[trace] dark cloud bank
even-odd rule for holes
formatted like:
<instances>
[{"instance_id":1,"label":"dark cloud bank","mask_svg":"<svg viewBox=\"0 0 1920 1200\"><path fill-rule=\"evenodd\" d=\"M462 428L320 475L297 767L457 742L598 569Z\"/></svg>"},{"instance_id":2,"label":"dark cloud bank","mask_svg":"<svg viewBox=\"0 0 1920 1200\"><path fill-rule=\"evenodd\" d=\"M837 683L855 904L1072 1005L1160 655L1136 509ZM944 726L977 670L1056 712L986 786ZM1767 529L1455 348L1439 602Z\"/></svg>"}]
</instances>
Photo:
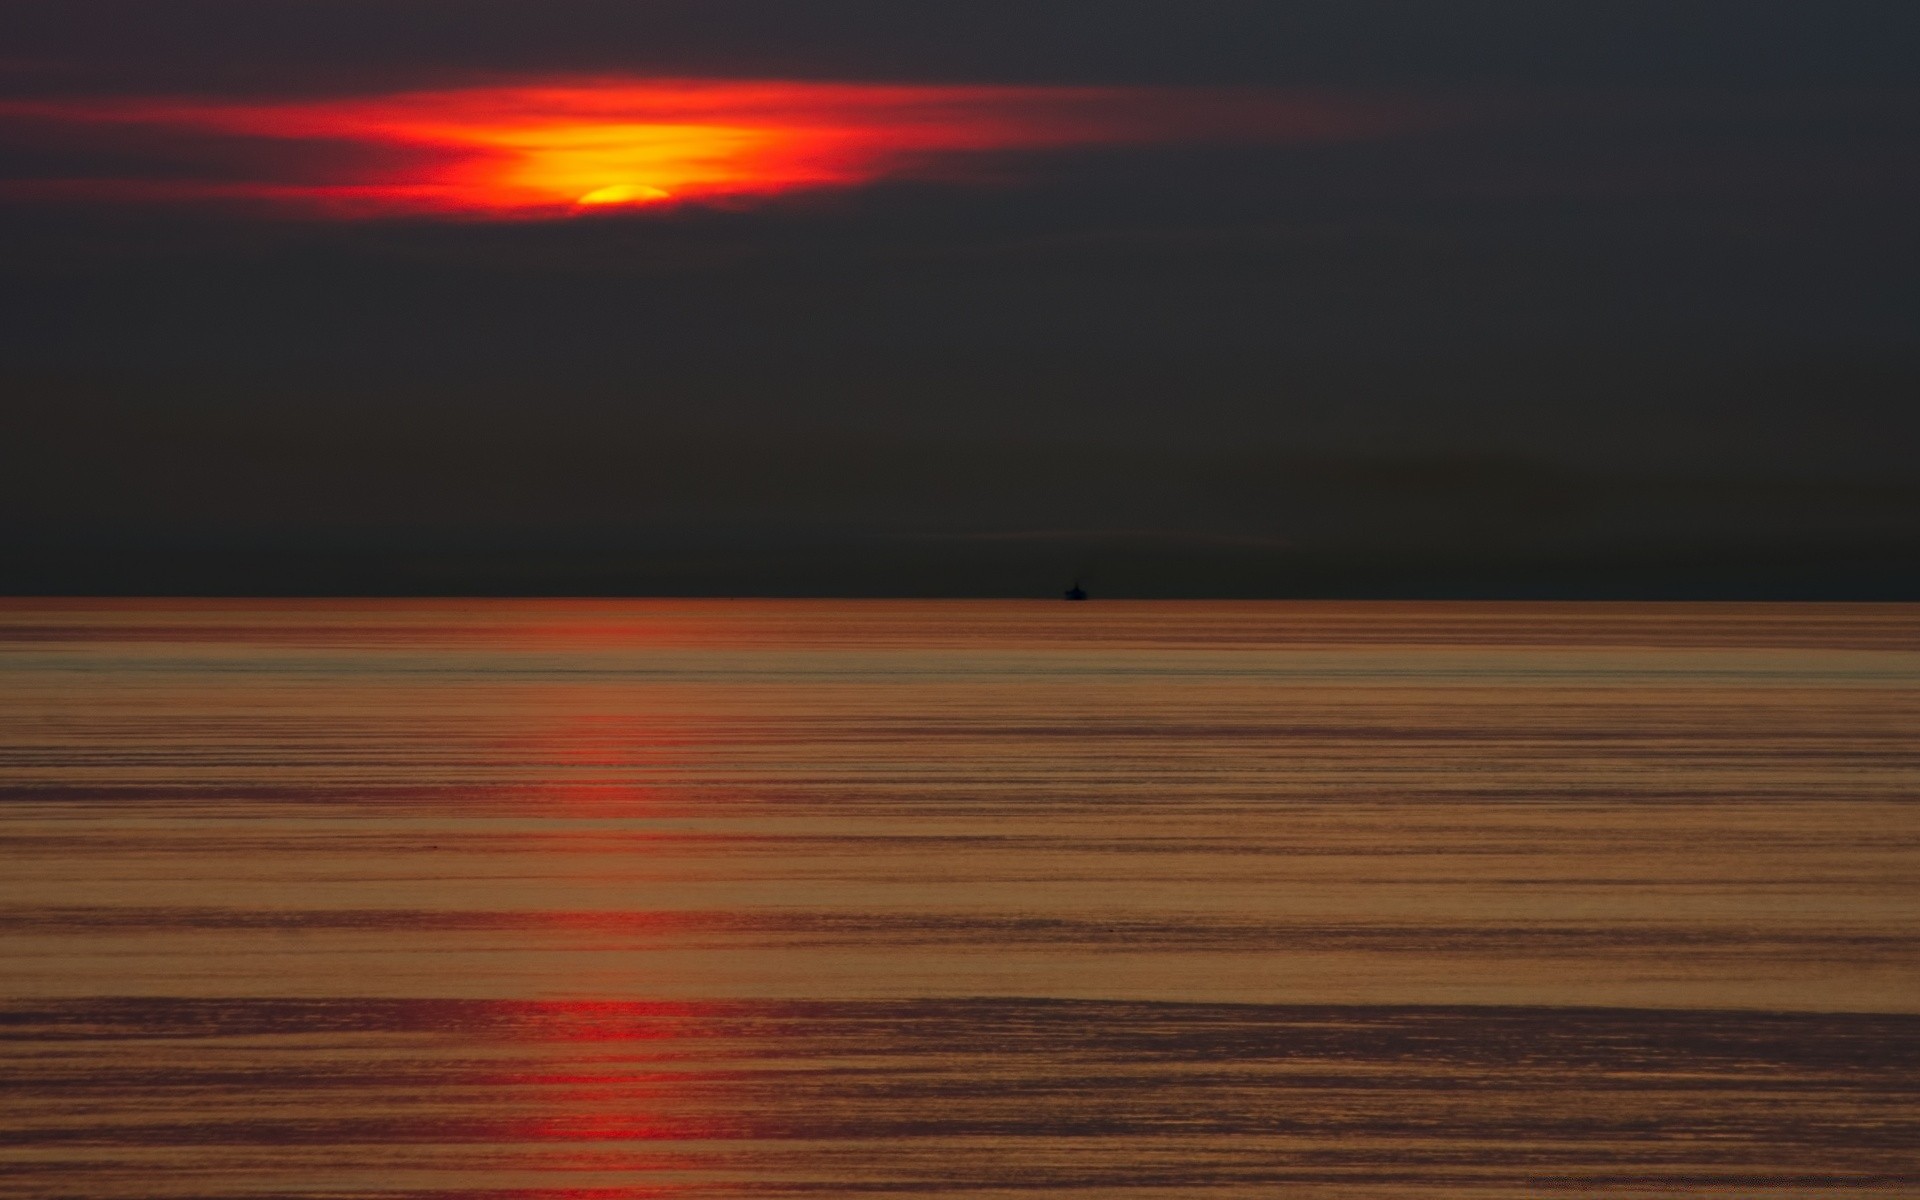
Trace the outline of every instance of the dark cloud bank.
<instances>
[{"instance_id":1,"label":"dark cloud bank","mask_svg":"<svg viewBox=\"0 0 1920 1200\"><path fill-rule=\"evenodd\" d=\"M809 195L756 210L670 212L521 225L384 222L326 226L201 212L14 204L1 208L0 590L22 592L1050 594L1079 574L1106 595L1920 596L1920 446L1915 136L1920 127L1909 6L1722 4L1014 4L120 3L0 5L11 93L328 92L560 70L1327 89L1446 114L1411 132L1328 145L1163 147L1006 158L975 182ZM21 134L0 145L0 175L17 180L126 166Z\"/></svg>"}]
</instances>

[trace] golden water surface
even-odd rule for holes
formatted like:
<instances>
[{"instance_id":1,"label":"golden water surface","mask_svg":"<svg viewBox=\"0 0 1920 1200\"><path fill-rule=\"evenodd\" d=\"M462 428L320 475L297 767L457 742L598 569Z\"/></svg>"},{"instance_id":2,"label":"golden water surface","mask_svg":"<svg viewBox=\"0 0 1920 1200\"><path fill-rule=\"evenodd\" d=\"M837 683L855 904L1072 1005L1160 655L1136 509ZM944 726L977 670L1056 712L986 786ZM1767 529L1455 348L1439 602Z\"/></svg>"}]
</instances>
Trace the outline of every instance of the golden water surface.
<instances>
[{"instance_id":1,"label":"golden water surface","mask_svg":"<svg viewBox=\"0 0 1920 1200\"><path fill-rule=\"evenodd\" d=\"M1908 606L653 601L4 601L0 617L0 1196L506 1196L1753 1197L1920 1196L1920 608Z\"/></svg>"}]
</instances>

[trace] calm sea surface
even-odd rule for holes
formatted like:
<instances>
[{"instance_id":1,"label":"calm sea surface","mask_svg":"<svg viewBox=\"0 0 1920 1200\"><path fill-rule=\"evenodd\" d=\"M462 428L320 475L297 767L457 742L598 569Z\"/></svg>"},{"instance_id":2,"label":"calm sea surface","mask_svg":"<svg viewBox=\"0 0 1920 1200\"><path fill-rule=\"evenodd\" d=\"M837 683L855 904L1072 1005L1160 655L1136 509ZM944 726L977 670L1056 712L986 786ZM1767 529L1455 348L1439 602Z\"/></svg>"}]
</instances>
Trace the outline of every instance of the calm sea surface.
<instances>
[{"instance_id":1,"label":"calm sea surface","mask_svg":"<svg viewBox=\"0 0 1920 1200\"><path fill-rule=\"evenodd\" d=\"M449 1196L539 1197L914 1196L1251 1197L1807 1197L1920 1194L1920 607L663 601L201 602L5 601L0 622L0 1195L28 1197Z\"/></svg>"}]
</instances>

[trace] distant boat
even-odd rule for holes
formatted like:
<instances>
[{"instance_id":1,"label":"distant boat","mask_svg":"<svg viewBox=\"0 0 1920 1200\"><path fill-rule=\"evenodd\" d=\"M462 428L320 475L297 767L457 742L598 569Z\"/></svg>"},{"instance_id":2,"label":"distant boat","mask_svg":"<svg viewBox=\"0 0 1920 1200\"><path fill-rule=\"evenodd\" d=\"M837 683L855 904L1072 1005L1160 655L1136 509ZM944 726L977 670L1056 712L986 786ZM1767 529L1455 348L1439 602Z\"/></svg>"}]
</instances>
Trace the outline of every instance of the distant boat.
<instances>
[{"instance_id":1,"label":"distant boat","mask_svg":"<svg viewBox=\"0 0 1920 1200\"><path fill-rule=\"evenodd\" d=\"M1073 586L1064 593L1064 598L1069 601L1084 601L1088 599L1088 594L1077 580Z\"/></svg>"}]
</instances>

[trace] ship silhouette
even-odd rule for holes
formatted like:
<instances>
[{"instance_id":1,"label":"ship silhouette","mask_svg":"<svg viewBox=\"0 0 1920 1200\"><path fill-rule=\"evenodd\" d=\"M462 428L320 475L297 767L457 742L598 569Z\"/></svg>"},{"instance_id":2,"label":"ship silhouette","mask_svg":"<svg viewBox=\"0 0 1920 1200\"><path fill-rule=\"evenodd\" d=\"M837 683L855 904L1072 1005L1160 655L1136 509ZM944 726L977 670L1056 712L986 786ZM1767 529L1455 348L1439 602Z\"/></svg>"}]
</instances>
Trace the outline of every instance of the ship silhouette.
<instances>
[{"instance_id":1,"label":"ship silhouette","mask_svg":"<svg viewBox=\"0 0 1920 1200\"><path fill-rule=\"evenodd\" d=\"M1078 580L1064 594L1064 598L1069 601L1086 601L1089 595Z\"/></svg>"}]
</instances>

